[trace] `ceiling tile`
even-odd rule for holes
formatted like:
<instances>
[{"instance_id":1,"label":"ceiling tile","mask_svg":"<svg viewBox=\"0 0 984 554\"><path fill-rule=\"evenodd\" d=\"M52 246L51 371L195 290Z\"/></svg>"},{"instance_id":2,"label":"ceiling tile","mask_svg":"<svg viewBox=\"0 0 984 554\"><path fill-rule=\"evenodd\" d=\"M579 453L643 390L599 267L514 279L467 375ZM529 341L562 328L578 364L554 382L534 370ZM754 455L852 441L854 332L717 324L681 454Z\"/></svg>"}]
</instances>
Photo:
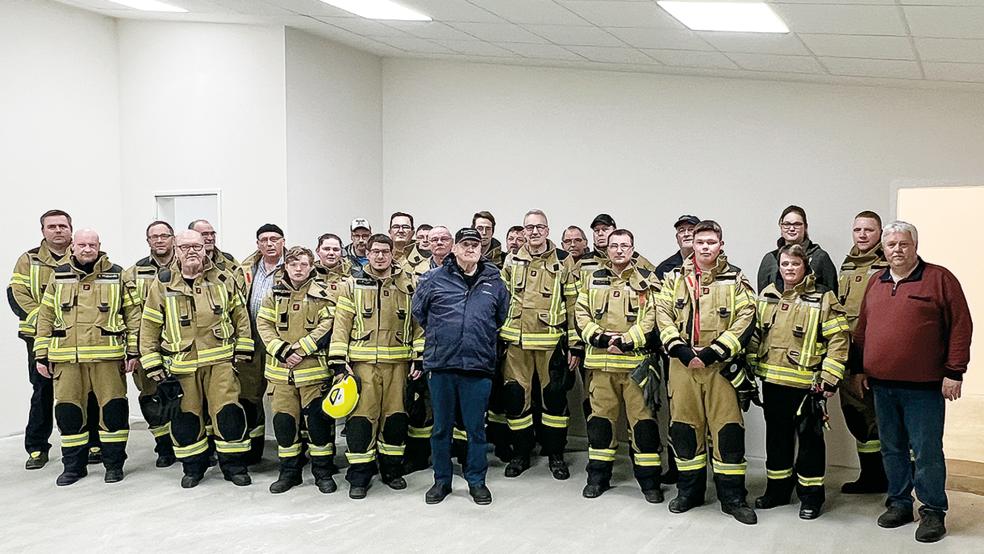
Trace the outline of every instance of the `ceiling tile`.
<instances>
[{"instance_id":1,"label":"ceiling tile","mask_svg":"<svg viewBox=\"0 0 984 554\"><path fill-rule=\"evenodd\" d=\"M906 60L893 60L823 57L819 60L825 65L830 73L834 75L915 79L923 79L917 62Z\"/></svg>"},{"instance_id":2,"label":"ceiling tile","mask_svg":"<svg viewBox=\"0 0 984 554\"><path fill-rule=\"evenodd\" d=\"M512 52L486 42L477 40L441 40L436 42L456 52L467 55L490 56L502 56L507 57L516 55Z\"/></svg>"},{"instance_id":3,"label":"ceiling tile","mask_svg":"<svg viewBox=\"0 0 984 554\"><path fill-rule=\"evenodd\" d=\"M946 38L984 38L984 8L923 6L905 6L904 13L914 36Z\"/></svg>"},{"instance_id":4,"label":"ceiling tile","mask_svg":"<svg viewBox=\"0 0 984 554\"><path fill-rule=\"evenodd\" d=\"M500 16L509 21L516 23L543 24L574 25L583 25L587 22L583 19L552 0L469 0L474 4Z\"/></svg>"},{"instance_id":5,"label":"ceiling tile","mask_svg":"<svg viewBox=\"0 0 984 554\"><path fill-rule=\"evenodd\" d=\"M577 53L592 61L613 63L630 64L650 64L655 62L643 53L635 49L627 48L593 47L589 46L572 46L568 49Z\"/></svg>"},{"instance_id":6,"label":"ceiling tile","mask_svg":"<svg viewBox=\"0 0 984 554\"><path fill-rule=\"evenodd\" d=\"M773 8L793 32L805 33L854 34L889 35L906 36L907 32L897 7L893 6L869 6L786 4L772 4Z\"/></svg>"},{"instance_id":7,"label":"ceiling tile","mask_svg":"<svg viewBox=\"0 0 984 554\"><path fill-rule=\"evenodd\" d=\"M506 43L497 43L497 46L507 49L519 55L527 58L540 59L567 60L582 60L583 58L559 46L551 44Z\"/></svg>"},{"instance_id":8,"label":"ceiling tile","mask_svg":"<svg viewBox=\"0 0 984 554\"><path fill-rule=\"evenodd\" d=\"M283 7L270 3L253 0L209 0L212 4L220 8L225 9L241 14L246 14L256 16L266 16L293 15L293 12ZM184 7L183 0L174 0L176 4L179 3Z\"/></svg>"},{"instance_id":9,"label":"ceiling tile","mask_svg":"<svg viewBox=\"0 0 984 554\"><path fill-rule=\"evenodd\" d=\"M472 36L451 27L443 23L435 21L428 22L414 21L386 21L386 25L403 31L407 33L420 38L444 40L476 40Z\"/></svg>"},{"instance_id":10,"label":"ceiling tile","mask_svg":"<svg viewBox=\"0 0 984 554\"><path fill-rule=\"evenodd\" d=\"M939 6L974 6L978 7L982 4L980 0L899 0L899 4L906 5Z\"/></svg>"},{"instance_id":11,"label":"ceiling tile","mask_svg":"<svg viewBox=\"0 0 984 554\"><path fill-rule=\"evenodd\" d=\"M717 49L726 52L774 54L799 55L809 55L809 52L797 38L795 34L751 33L741 33L708 31L696 33Z\"/></svg>"},{"instance_id":12,"label":"ceiling tile","mask_svg":"<svg viewBox=\"0 0 984 554\"><path fill-rule=\"evenodd\" d=\"M547 25L524 25L525 28L555 44L566 45L593 46L605 46L622 47L626 46L619 39L601 29L591 26L569 26Z\"/></svg>"},{"instance_id":13,"label":"ceiling tile","mask_svg":"<svg viewBox=\"0 0 984 554\"><path fill-rule=\"evenodd\" d=\"M488 11L472 4L465 0L399 0L403 4L429 16L435 20L449 22L470 22L493 23L505 23L502 19Z\"/></svg>"},{"instance_id":14,"label":"ceiling tile","mask_svg":"<svg viewBox=\"0 0 984 554\"><path fill-rule=\"evenodd\" d=\"M329 5L318 0L266 0L266 4L274 4L284 9L300 14L307 15L337 17L358 17L350 12Z\"/></svg>"},{"instance_id":15,"label":"ceiling tile","mask_svg":"<svg viewBox=\"0 0 984 554\"><path fill-rule=\"evenodd\" d=\"M731 69L738 69L738 66L731 61L727 56L717 52L708 52L694 51L646 49L645 53L649 55L658 61L670 66L710 68Z\"/></svg>"},{"instance_id":16,"label":"ceiling tile","mask_svg":"<svg viewBox=\"0 0 984 554\"><path fill-rule=\"evenodd\" d=\"M984 41L979 40L957 39L916 38L915 42L921 58L924 61L963 62L984 63Z\"/></svg>"},{"instance_id":17,"label":"ceiling tile","mask_svg":"<svg viewBox=\"0 0 984 554\"><path fill-rule=\"evenodd\" d=\"M730 58L742 68L751 70L796 73L824 73L823 69L813 57L807 56L795 56L764 54L743 54L728 54Z\"/></svg>"},{"instance_id":18,"label":"ceiling tile","mask_svg":"<svg viewBox=\"0 0 984 554\"><path fill-rule=\"evenodd\" d=\"M713 48L692 31L686 30L643 28L607 28L606 30L628 44L640 48L665 49L706 50L713 50Z\"/></svg>"},{"instance_id":19,"label":"ceiling tile","mask_svg":"<svg viewBox=\"0 0 984 554\"><path fill-rule=\"evenodd\" d=\"M431 41L414 37L405 36L403 37L379 37L378 41L408 52L425 53L448 53L453 54L454 52L447 48Z\"/></svg>"},{"instance_id":20,"label":"ceiling tile","mask_svg":"<svg viewBox=\"0 0 984 554\"><path fill-rule=\"evenodd\" d=\"M927 78L937 80L971 82L984 82L984 64L969 64L949 63L927 62L923 64Z\"/></svg>"},{"instance_id":21,"label":"ceiling tile","mask_svg":"<svg viewBox=\"0 0 984 554\"><path fill-rule=\"evenodd\" d=\"M896 0L767 0L773 4L824 4L847 5L896 5Z\"/></svg>"},{"instance_id":22,"label":"ceiling tile","mask_svg":"<svg viewBox=\"0 0 984 554\"><path fill-rule=\"evenodd\" d=\"M317 19L327 24L339 27L362 36L377 36L381 37L398 36L408 36L402 30L391 27L380 22L362 18L343 18L325 17L317 17Z\"/></svg>"},{"instance_id":23,"label":"ceiling tile","mask_svg":"<svg viewBox=\"0 0 984 554\"><path fill-rule=\"evenodd\" d=\"M508 23L497 24L495 23L460 23L456 22L449 24L453 27L479 39L491 42L515 42L544 43L548 41L516 25Z\"/></svg>"},{"instance_id":24,"label":"ceiling tile","mask_svg":"<svg viewBox=\"0 0 984 554\"><path fill-rule=\"evenodd\" d=\"M810 50L818 56L889 59L904 60L915 60L915 55L908 37L848 35L824 35L800 34L799 36Z\"/></svg>"},{"instance_id":25,"label":"ceiling tile","mask_svg":"<svg viewBox=\"0 0 984 554\"><path fill-rule=\"evenodd\" d=\"M595 25L606 27L649 27L679 29L686 28L656 4L651 2L629 1L571 0L563 0L559 2Z\"/></svg>"}]
</instances>

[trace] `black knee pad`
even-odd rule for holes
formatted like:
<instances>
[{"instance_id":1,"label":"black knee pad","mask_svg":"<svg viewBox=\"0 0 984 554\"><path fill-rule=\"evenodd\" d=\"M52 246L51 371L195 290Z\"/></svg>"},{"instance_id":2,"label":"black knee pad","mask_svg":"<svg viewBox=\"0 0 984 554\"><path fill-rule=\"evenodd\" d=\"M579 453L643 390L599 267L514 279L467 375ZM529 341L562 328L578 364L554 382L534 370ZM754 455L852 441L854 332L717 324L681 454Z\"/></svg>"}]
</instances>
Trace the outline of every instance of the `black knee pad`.
<instances>
[{"instance_id":1,"label":"black knee pad","mask_svg":"<svg viewBox=\"0 0 984 554\"><path fill-rule=\"evenodd\" d=\"M241 440L246 437L247 421L244 409L238 405L234 404L227 404L220 409L216 415L215 425L219 434L227 441L234 441Z\"/></svg>"},{"instance_id":2,"label":"black knee pad","mask_svg":"<svg viewBox=\"0 0 984 554\"><path fill-rule=\"evenodd\" d=\"M518 382L510 381L505 384L503 388L503 407L505 412L508 417L517 418L523 414L525 401L525 393L522 387Z\"/></svg>"},{"instance_id":3,"label":"black knee pad","mask_svg":"<svg viewBox=\"0 0 984 554\"><path fill-rule=\"evenodd\" d=\"M285 448L293 445L297 435L297 423L295 419L292 415L285 413L276 413L273 417L274 432L278 445Z\"/></svg>"},{"instance_id":4,"label":"black knee pad","mask_svg":"<svg viewBox=\"0 0 984 554\"><path fill-rule=\"evenodd\" d=\"M589 444L592 448L602 449L606 449L610 448L613 436L613 431L611 422L605 418L597 417L590 417L587 422L586 428Z\"/></svg>"},{"instance_id":5,"label":"black knee pad","mask_svg":"<svg viewBox=\"0 0 984 554\"><path fill-rule=\"evenodd\" d=\"M64 435L73 435L81 433L84 429L83 417L83 413L80 407L73 404L65 403L57 403L54 409L55 418L60 432Z\"/></svg>"},{"instance_id":6,"label":"black knee pad","mask_svg":"<svg viewBox=\"0 0 984 554\"><path fill-rule=\"evenodd\" d=\"M191 413L181 411L171 419L171 432L176 442L180 445L190 445L197 441L202 431L200 425L198 416Z\"/></svg>"},{"instance_id":7,"label":"black knee pad","mask_svg":"<svg viewBox=\"0 0 984 554\"><path fill-rule=\"evenodd\" d=\"M656 453L660 452L661 448L658 425L656 421L651 419L641 420L633 427L632 437L635 447L641 453Z\"/></svg>"},{"instance_id":8,"label":"black knee pad","mask_svg":"<svg viewBox=\"0 0 984 554\"><path fill-rule=\"evenodd\" d=\"M128 412L129 408L127 400L123 398L114 398L107 402L102 411L102 417L105 425L108 431L113 432L119 431L128 428Z\"/></svg>"},{"instance_id":9,"label":"black knee pad","mask_svg":"<svg viewBox=\"0 0 984 554\"><path fill-rule=\"evenodd\" d=\"M722 427L718 434L718 438L716 447L723 462L727 463L736 464L741 463L744 458L744 430L742 426L737 423L728 423Z\"/></svg>"},{"instance_id":10,"label":"black knee pad","mask_svg":"<svg viewBox=\"0 0 984 554\"><path fill-rule=\"evenodd\" d=\"M320 408L320 399L317 399L302 410L306 419L305 424L308 431L311 442L315 444L324 444L333 443L335 439L335 420L323 412Z\"/></svg>"},{"instance_id":11,"label":"black knee pad","mask_svg":"<svg viewBox=\"0 0 984 554\"><path fill-rule=\"evenodd\" d=\"M685 459L692 459L696 456L697 444L697 438L695 430L691 425L681 422L672 422L669 431L670 438L672 442L674 450L678 458Z\"/></svg>"},{"instance_id":12,"label":"black knee pad","mask_svg":"<svg viewBox=\"0 0 984 554\"><path fill-rule=\"evenodd\" d=\"M567 413L567 399L566 390L561 387L550 385L543 392L543 406L545 412L556 415L561 415Z\"/></svg>"},{"instance_id":13,"label":"black knee pad","mask_svg":"<svg viewBox=\"0 0 984 554\"><path fill-rule=\"evenodd\" d=\"M261 409L257 404L250 400L240 398L240 401L246 422L251 423L258 421Z\"/></svg>"},{"instance_id":14,"label":"black knee pad","mask_svg":"<svg viewBox=\"0 0 984 554\"><path fill-rule=\"evenodd\" d=\"M405 442L407 437L408 419L407 415L402 413L396 413L387 417L382 430L382 436L384 441L388 444L395 445L399 445Z\"/></svg>"},{"instance_id":15,"label":"black knee pad","mask_svg":"<svg viewBox=\"0 0 984 554\"><path fill-rule=\"evenodd\" d=\"M367 451L372 439L372 426L369 420L364 417L350 417L346 424L346 433L347 443L350 451L358 453L362 453Z\"/></svg>"}]
</instances>

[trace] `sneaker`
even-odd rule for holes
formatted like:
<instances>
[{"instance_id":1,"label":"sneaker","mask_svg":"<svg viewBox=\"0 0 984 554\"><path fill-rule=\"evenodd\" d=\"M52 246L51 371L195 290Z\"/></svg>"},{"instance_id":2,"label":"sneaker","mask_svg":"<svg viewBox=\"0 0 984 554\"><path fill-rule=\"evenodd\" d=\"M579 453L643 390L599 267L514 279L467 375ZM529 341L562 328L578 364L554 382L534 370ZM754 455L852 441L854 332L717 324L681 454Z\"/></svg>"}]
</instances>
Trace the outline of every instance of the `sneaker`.
<instances>
[{"instance_id":1,"label":"sneaker","mask_svg":"<svg viewBox=\"0 0 984 554\"><path fill-rule=\"evenodd\" d=\"M39 451L35 451L30 453L25 465L25 470L35 470L43 468L49 460L49 456L47 452Z\"/></svg>"},{"instance_id":2,"label":"sneaker","mask_svg":"<svg viewBox=\"0 0 984 554\"><path fill-rule=\"evenodd\" d=\"M187 475L187 474L182 477L181 484L181 488L188 489L196 487L201 481L205 475Z\"/></svg>"},{"instance_id":3,"label":"sneaker","mask_svg":"<svg viewBox=\"0 0 984 554\"><path fill-rule=\"evenodd\" d=\"M549 455L549 468L553 476L557 480L565 480L569 478L570 474L568 466L564 459L562 454Z\"/></svg>"},{"instance_id":4,"label":"sneaker","mask_svg":"<svg viewBox=\"0 0 984 554\"><path fill-rule=\"evenodd\" d=\"M530 467L530 460L528 456L515 456L506 467L503 475L508 478L516 478Z\"/></svg>"},{"instance_id":5,"label":"sneaker","mask_svg":"<svg viewBox=\"0 0 984 554\"><path fill-rule=\"evenodd\" d=\"M753 509L747 505L746 501L741 501L722 505L722 512L731 516L739 522L748 525L753 525L757 523L757 517Z\"/></svg>"},{"instance_id":6,"label":"sneaker","mask_svg":"<svg viewBox=\"0 0 984 554\"><path fill-rule=\"evenodd\" d=\"M646 501L653 504L658 504L664 502L664 494L661 488L659 487L656 488L642 491Z\"/></svg>"},{"instance_id":7,"label":"sneaker","mask_svg":"<svg viewBox=\"0 0 984 554\"><path fill-rule=\"evenodd\" d=\"M437 504L441 502L450 494L452 489L450 484L436 483L425 493L425 500L426 504Z\"/></svg>"},{"instance_id":8,"label":"sneaker","mask_svg":"<svg viewBox=\"0 0 984 554\"><path fill-rule=\"evenodd\" d=\"M930 543L939 541L946 535L946 529L944 523L945 514L933 511L922 511L919 525L915 533L915 540L924 543Z\"/></svg>"},{"instance_id":9,"label":"sneaker","mask_svg":"<svg viewBox=\"0 0 984 554\"><path fill-rule=\"evenodd\" d=\"M914 521L912 506L906 507L895 505L890 505L887 509L877 520L878 526L889 529L896 528Z\"/></svg>"},{"instance_id":10,"label":"sneaker","mask_svg":"<svg viewBox=\"0 0 984 554\"><path fill-rule=\"evenodd\" d=\"M469 493L476 504L481 505L487 505L492 503L492 496L490 491L485 484L475 486L469 486Z\"/></svg>"}]
</instances>

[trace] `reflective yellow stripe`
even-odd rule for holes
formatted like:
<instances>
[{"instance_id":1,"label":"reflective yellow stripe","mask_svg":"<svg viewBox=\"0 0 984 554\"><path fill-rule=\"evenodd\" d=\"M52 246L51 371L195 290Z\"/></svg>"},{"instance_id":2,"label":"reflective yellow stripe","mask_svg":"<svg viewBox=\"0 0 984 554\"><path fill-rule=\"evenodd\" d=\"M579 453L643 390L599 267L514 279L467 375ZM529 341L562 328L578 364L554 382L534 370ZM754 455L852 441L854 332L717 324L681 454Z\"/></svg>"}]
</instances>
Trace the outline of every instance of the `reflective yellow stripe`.
<instances>
[{"instance_id":1,"label":"reflective yellow stripe","mask_svg":"<svg viewBox=\"0 0 984 554\"><path fill-rule=\"evenodd\" d=\"M249 440L233 441L226 441L215 439L215 445L216 451L222 453L227 453L232 454L249 452L251 444Z\"/></svg>"},{"instance_id":2,"label":"reflective yellow stripe","mask_svg":"<svg viewBox=\"0 0 984 554\"><path fill-rule=\"evenodd\" d=\"M278 445L278 456L281 458L290 458L295 457L300 455L301 451L301 443L297 442L290 446L286 447Z\"/></svg>"},{"instance_id":3,"label":"reflective yellow stripe","mask_svg":"<svg viewBox=\"0 0 984 554\"><path fill-rule=\"evenodd\" d=\"M603 330L600 326L593 322L588 322L585 327L582 333L582 337L584 342L588 342L595 335L603 331Z\"/></svg>"},{"instance_id":4,"label":"reflective yellow stripe","mask_svg":"<svg viewBox=\"0 0 984 554\"><path fill-rule=\"evenodd\" d=\"M520 338L520 332L518 328L509 327L503 326L500 330L500 337L504 340L508 342L515 343L519 342Z\"/></svg>"},{"instance_id":5,"label":"reflective yellow stripe","mask_svg":"<svg viewBox=\"0 0 984 554\"><path fill-rule=\"evenodd\" d=\"M265 425L262 424L257 426L249 431L249 438L261 438L265 436Z\"/></svg>"},{"instance_id":6,"label":"reflective yellow stripe","mask_svg":"<svg viewBox=\"0 0 984 554\"><path fill-rule=\"evenodd\" d=\"M872 440L863 442L859 441L857 443L857 452L862 453L876 453L880 452L881 445L879 439Z\"/></svg>"},{"instance_id":7,"label":"reflective yellow stripe","mask_svg":"<svg viewBox=\"0 0 984 554\"><path fill-rule=\"evenodd\" d=\"M825 357L822 363L822 370L827 372L839 380L844 378L846 367L845 365L828 357Z\"/></svg>"},{"instance_id":8,"label":"reflective yellow stripe","mask_svg":"<svg viewBox=\"0 0 984 554\"><path fill-rule=\"evenodd\" d=\"M376 457L375 450L367 453L360 453L346 452L345 456L347 460L350 464L363 463L369 463L375 461Z\"/></svg>"},{"instance_id":9,"label":"reflective yellow stripe","mask_svg":"<svg viewBox=\"0 0 984 554\"><path fill-rule=\"evenodd\" d=\"M717 337L717 340L727 347L730 351L729 355L733 355L737 353L742 349L741 344L737 337L731 331L725 331Z\"/></svg>"},{"instance_id":10,"label":"reflective yellow stripe","mask_svg":"<svg viewBox=\"0 0 984 554\"><path fill-rule=\"evenodd\" d=\"M712 459L712 466L715 473L726 475L745 475L748 463L744 462L737 464L731 464L717 461Z\"/></svg>"},{"instance_id":11,"label":"reflective yellow stripe","mask_svg":"<svg viewBox=\"0 0 984 554\"><path fill-rule=\"evenodd\" d=\"M255 347L253 339L248 337L238 337L236 340L235 350L238 352L248 353L252 353L254 351Z\"/></svg>"},{"instance_id":12,"label":"reflective yellow stripe","mask_svg":"<svg viewBox=\"0 0 984 554\"><path fill-rule=\"evenodd\" d=\"M170 432L170 423L169 423L162 426L149 428L149 430L155 438L159 438L168 435Z\"/></svg>"},{"instance_id":13,"label":"reflective yellow stripe","mask_svg":"<svg viewBox=\"0 0 984 554\"><path fill-rule=\"evenodd\" d=\"M673 326L666 326L660 333L660 339L664 345L668 345L671 341L675 339L679 339L680 335L678 329Z\"/></svg>"},{"instance_id":14,"label":"reflective yellow stripe","mask_svg":"<svg viewBox=\"0 0 984 554\"><path fill-rule=\"evenodd\" d=\"M705 468L707 463L707 455L706 454L701 454L692 459L685 459L677 457L676 459L677 465L679 471L696 471Z\"/></svg>"},{"instance_id":15,"label":"reflective yellow stripe","mask_svg":"<svg viewBox=\"0 0 984 554\"><path fill-rule=\"evenodd\" d=\"M466 441L467 439L467 435L466 431L459 429L455 427L452 432L453 439L457 440Z\"/></svg>"},{"instance_id":16,"label":"reflective yellow stripe","mask_svg":"<svg viewBox=\"0 0 984 554\"><path fill-rule=\"evenodd\" d=\"M333 444L329 444L324 446L309 444L308 447L308 452L310 456L314 457L318 457L333 456L335 452L335 448Z\"/></svg>"},{"instance_id":17,"label":"reflective yellow stripe","mask_svg":"<svg viewBox=\"0 0 984 554\"><path fill-rule=\"evenodd\" d=\"M399 445L390 445L385 443L381 442L377 442L377 446L379 454L383 455L396 456L402 456L405 450L405 446Z\"/></svg>"},{"instance_id":18,"label":"reflective yellow stripe","mask_svg":"<svg viewBox=\"0 0 984 554\"><path fill-rule=\"evenodd\" d=\"M146 369L154 369L159 366L162 365L163 361L161 354L158 352L150 352L140 357L141 366L142 366Z\"/></svg>"},{"instance_id":19,"label":"reflective yellow stripe","mask_svg":"<svg viewBox=\"0 0 984 554\"><path fill-rule=\"evenodd\" d=\"M504 414L501 414L489 411L487 414L487 418L489 423L508 424L508 421Z\"/></svg>"},{"instance_id":20,"label":"reflective yellow stripe","mask_svg":"<svg viewBox=\"0 0 984 554\"><path fill-rule=\"evenodd\" d=\"M298 342L301 349L306 355L312 354L314 352L318 350L317 346L314 340L311 339L310 336L303 336Z\"/></svg>"},{"instance_id":21,"label":"reflective yellow stripe","mask_svg":"<svg viewBox=\"0 0 984 554\"><path fill-rule=\"evenodd\" d=\"M565 416L557 416L545 413L541 413L541 421L544 426L553 428L566 429L568 426L569 417Z\"/></svg>"},{"instance_id":22,"label":"reflective yellow stripe","mask_svg":"<svg viewBox=\"0 0 984 554\"><path fill-rule=\"evenodd\" d=\"M173 447L176 458L187 458L206 452L208 449L208 440L206 438L187 446L180 446L175 443Z\"/></svg>"},{"instance_id":23,"label":"reflective yellow stripe","mask_svg":"<svg viewBox=\"0 0 984 554\"><path fill-rule=\"evenodd\" d=\"M533 425L533 421L532 414L525 417L517 419L513 419L507 418L508 425L511 430L516 431L528 428Z\"/></svg>"},{"instance_id":24,"label":"reflective yellow stripe","mask_svg":"<svg viewBox=\"0 0 984 554\"><path fill-rule=\"evenodd\" d=\"M101 443L124 443L128 440L129 430L127 429L112 432L104 431L100 430L98 433L99 437Z\"/></svg>"},{"instance_id":25,"label":"reflective yellow stripe","mask_svg":"<svg viewBox=\"0 0 984 554\"><path fill-rule=\"evenodd\" d=\"M639 453L637 452L633 454L634 464L643 467L657 467L661 466L661 457L659 453Z\"/></svg>"},{"instance_id":26,"label":"reflective yellow stripe","mask_svg":"<svg viewBox=\"0 0 984 554\"><path fill-rule=\"evenodd\" d=\"M805 487L818 486L822 486L824 482L824 476L816 477L805 477L797 474L797 480L800 485Z\"/></svg>"},{"instance_id":27,"label":"reflective yellow stripe","mask_svg":"<svg viewBox=\"0 0 984 554\"><path fill-rule=\"evenodd\" d=\"M421 438L423 439L431 437L433 426L421 427L417 427L409 426L408 429L408 436L412 438Z\"/></svg>"},{"instance_id":28,"label":"reflective yellow stripe","mask_svg":"<svg viewBox=\"0 0 984 554\"><path fill-rule=\"evenodd\" d=\"M808 388L813 385L815 377L815 372L810 370L801 370L770 364L759 362L759 373L765 380L788 384L802 388Z\"/></svg>"},{"instance_id":29,"label":"reflective yellow stripe","mask_svg":"<svg viewBox=\"0 0 984 554\"><path fill-rule=\"evenodd\" d=\"M589 460L594 460L606 462L615 462L616 450L614 449L601 449L589 448L588 455L589 453Z\"/></svg>"},{"instance_id":30,"label":"reflective yellow stripe","mask_svg":"<svg viewBox=\"0 0 984 554\"><path fill-rule=\"evenodd\" d=\"M269 307L265 306L261 306L259 310L256 315L257 319L262 319L274 324L278 323L278 316L277 312L273 309Z\"/></svg>"},{"instance_id":31,"label":"reflective yellow stripe","mask_svg":"<svg viewBox=\"0 0 984 554\"><path fill-rule=\"evenodd\" d=\"M775 480L782 480L790 478L793 476L793 468L781 470L771 470L767 469L767 478Z\"/></svg>"},{"instance_id":32,"label":"reflective yellow stripe","mask_svg":"<svg viewBox=\"0 0 984 554\"><path fill-rule=\"evenodd\" d=\"M61 438L61 446L64 448L68 448L86 446L89 441L89 437L88 432L74 435L63 435Z\"/></svg>"}]
</instances>

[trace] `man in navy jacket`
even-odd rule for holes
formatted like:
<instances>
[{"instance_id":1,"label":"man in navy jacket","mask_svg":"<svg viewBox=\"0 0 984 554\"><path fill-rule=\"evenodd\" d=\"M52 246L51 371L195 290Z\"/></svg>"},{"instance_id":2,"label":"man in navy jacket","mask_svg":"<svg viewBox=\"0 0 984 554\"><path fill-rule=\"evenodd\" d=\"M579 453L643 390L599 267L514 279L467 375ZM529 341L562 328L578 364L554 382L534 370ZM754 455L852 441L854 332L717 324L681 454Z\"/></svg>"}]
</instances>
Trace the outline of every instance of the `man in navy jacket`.
<instances>
[{"instance_id":1,"label":"man in navy jacket","mask_svg":"<svg viewBox=\"0 0 984 554\"><path fill-rule=\"evenodd\" d=\"M467 460L463 473L469 485L469 493L477 504L490 504L493 498L485 483L487 469L485 419L492 378L496 367L498 329L505 323L510 299L497 267L481 260L481 235L471 227L457 231L454 248L441 267L430 270L422 276L412 302L412 314L425 332L425 347L423 361L432 400L434 421L431 443L435 482L424 498L428 504L440 503L451 491L452 470L451 455L452 429L456 409L459 405L467 436Z\"/></svg>"}]
</instances>

